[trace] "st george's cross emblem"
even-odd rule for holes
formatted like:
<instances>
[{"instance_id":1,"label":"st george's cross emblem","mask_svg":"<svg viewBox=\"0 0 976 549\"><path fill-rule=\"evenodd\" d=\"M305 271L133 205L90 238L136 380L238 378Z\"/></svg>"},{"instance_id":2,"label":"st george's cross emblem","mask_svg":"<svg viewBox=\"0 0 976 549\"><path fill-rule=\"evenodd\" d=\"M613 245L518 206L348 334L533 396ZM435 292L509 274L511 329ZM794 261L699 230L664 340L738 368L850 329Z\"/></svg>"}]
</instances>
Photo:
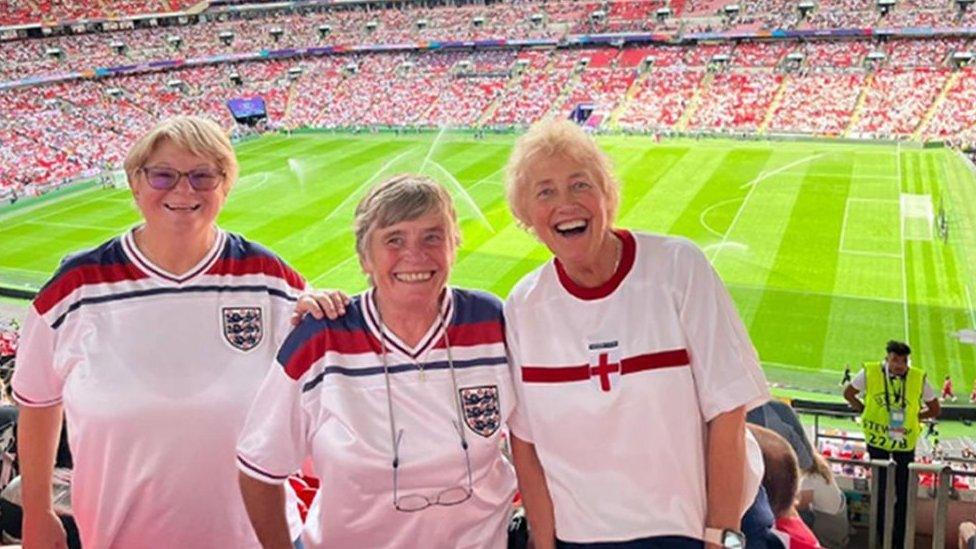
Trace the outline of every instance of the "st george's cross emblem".
<instances>
[{"instance_id":1,"label":"st george's cross emblem","mask_svg":"<svg viewBox=\"0 0 976 549\"><path fill-rule=\"evenodd\" d=\"M465 422L472 431L486 438L494 434L501 425L501 419L498 387L494 384L474 387L463 388L459 390Z\"/></svg>"},{"instance_id":2,"label":"st george's cross emblem","mask_svg":"<svg viewBox=\"0 0 976 549\"><path fill-rule=\"evenodd\" d=\"M258 346L263 338L263 328L262 313L260 307L232 307L222 309L223 327L223 335L230 345L242 351L248 351Z\"/></svg>"}]
</instances>

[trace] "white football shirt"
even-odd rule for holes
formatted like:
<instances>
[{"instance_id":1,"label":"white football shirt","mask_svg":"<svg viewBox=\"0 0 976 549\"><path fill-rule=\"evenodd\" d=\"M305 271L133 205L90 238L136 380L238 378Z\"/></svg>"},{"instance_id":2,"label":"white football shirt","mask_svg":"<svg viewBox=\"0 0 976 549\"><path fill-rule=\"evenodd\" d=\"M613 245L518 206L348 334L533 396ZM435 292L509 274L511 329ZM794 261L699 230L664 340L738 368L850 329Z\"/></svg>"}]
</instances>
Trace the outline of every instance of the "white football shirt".
<instances>
[{"instance_id":1,"label":"white football shirt","mask_svg":"<svg viewBox=\"0 0 976 549\"><path fill-rule=\"evenodd\" d=\"M240 471L266 483L281 483L310 454L322 485L307 516L303 538L306 548L340 547L460 549L505 548L515 489L514 471L500 452L502 428L515 403L505 350L502 305L497 298L483 292L449 289L443 299L441 315L417 346L411 348L382 326L371 291L354 297L344 316L334 321L307 319L288 337L254 404L238 448ZM398 496L422 496L434 502L442 491L468 490L470 468L472 497L453 506L434 505L411 513L394 508L394 437L391 433L391 407L394 419L399 460L396 483ZM458 387L451 380L452 364ZM463 451L461 433L469 446Z\"/></svg>"},{"instance_id":2,"label":"white football shirt","mask_svg":"<svg viewBox=\"0 0 976 549\"><path fill-rule=\"evenodd\" d=\"M515 436L535 444L554 504L557 538L570 542L620 541L655 536L703 537L706 512L706 423L719 414L744 405L749 410L770 398L755 352L725 288L699 249L686 240L619 231L624 250L617 271L608 282L597 288L580 288L566 275L557 259L549 262L519 281L506 303L507 338L520 407L509 423ZM751 435L747 435L746 493L743 497L743 511L753 502L762 474L762 456Z\"/></svg>"},{"instance_id":3,"label":"white football shirt","mask_svg":"<svg viewBox=\"0 0 976 549\"><path fill-rule=\"evenodd\" d=\"M296 297L304 287L304 280L275 255L239 236L220 231L213 247L199 264L181 277L155 266L136 248L132 231L91 250L66 259L53 279L39 292L26 318L13 386L15 396L22 406L48 406L63 402L73 460L72 509L85 547L161 548L259 547L239 493L234 447L252 400L290 326L289 321ZM296 538L301 525L293 505L289 504L290 523Z\"/></svg>"}]
</instances>

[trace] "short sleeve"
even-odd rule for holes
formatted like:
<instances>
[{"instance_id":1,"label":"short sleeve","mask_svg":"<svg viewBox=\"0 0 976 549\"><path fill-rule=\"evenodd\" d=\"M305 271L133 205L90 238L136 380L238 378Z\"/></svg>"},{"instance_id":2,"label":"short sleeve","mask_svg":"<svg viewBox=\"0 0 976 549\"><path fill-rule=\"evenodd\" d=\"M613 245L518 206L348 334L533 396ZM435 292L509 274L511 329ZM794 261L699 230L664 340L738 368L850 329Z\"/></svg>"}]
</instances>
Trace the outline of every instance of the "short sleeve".
<instances>
[{"instance_id":1,"label":"short sleeve","mask_svg":"<svg viewBox=\"0 0 976 549\"><path fill-rule=\"evenodd\" d=\"M526 442L534 442L528 419L525 414L527 405L524 393L524 386L520 373L521 358L519 352L517 321L515 313L515 306L510 298L505 304L504 308L506 345L509 365L513 382L516 404L512 411L508 420L508 427L513 435Z\"/></svg>"},{"instance_id":2,"label":"short sleeve","mask_svg":"<svg viewBox=\"0 0 976 549\"><path fill-rule=\"evenodd\" d=\"M866 387L866 373L862 368L853 378L850 383L851 387L852 387L859 392L863 392Z\"/></svg>"},{"instance_id":3,"label":"short sleeve","mask_svg":"<svg viewBox=\"0 0 976 549\"><path fill-rule=\"evenodd\" d=\"M274 331L273 336L274 345L278 348L284 343L285 339L292 330L291 318L295 310L297 301L303 292L310 290L305 279L280 258L278 258L279 277L288 282L286 288L287 296L276 295L271 298Z\"/></svg>"},{"instance_id":4,"label":"short sleeve","mask_svg":"<svg viewBox=\"0 0 976 549\"><path fill-rule=\"evenodd\" d=\"M744 406L749 410L769 400L768 388L755 351L747 332L724 285L701 251L693 244L682 241L678 248L675 286L682 289L679 298L679 318L686 338L702 414L707 422L722 413Z\"/></svg>"},{"instance_id":5,"label":"short sleeve","mask_svg":"<svg viewBox=\"0 0 976 549\"><path fill-rule=\"evenodd\" d=\"M271 368L253 402L236 448L238 468L245 474L260 481L272 484L282 484L292 474L298 471L307 452L307 431L309 422L302 401L302 385L299 380L291 379L280 364L275 363Z\"/></svg>"},{"instance_id":6,"label":"short sleeve","mask_svg":"<svg viewBox=\"0 0 976 549\"><path fill-rule=\"evenodd\" d=\"M57 330L48 325L32 305L23 326L12 382L13 396L19 404L29 407L44 407L57 405L61 402L64 379L55 364L55 352L58 337Z\"/></svg>"}]
</instances>

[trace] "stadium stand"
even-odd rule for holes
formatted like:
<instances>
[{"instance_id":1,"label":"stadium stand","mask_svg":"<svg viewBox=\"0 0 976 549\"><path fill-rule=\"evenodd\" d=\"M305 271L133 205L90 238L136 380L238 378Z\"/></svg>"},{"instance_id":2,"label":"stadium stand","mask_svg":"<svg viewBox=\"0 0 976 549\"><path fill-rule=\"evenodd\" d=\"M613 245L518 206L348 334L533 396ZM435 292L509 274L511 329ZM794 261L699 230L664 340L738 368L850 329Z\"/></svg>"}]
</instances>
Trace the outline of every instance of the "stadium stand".
<instances>
[{"instance_id":1,"label":"stadium stand","mask_svg":"<svg viewBox=\"0 0 976 549\"><path fill-rule=\"evenodd\" d=\"M37 0L30 2L6 1L0 4L0 25L17 25L40 21L60 21L103 18L179 11L195 3L191 1L171 0L115 0L111 1L101 0L93 2L62 0Z\"/></svg>"},{"instance_id":2,"label":"stadium stand","mask_svg":"<svg viewBox=\"0 0 976 549\"><path fill-rule=\"evenodd\" d=\"M209 115L229 129L235 124L225 105L228 98L257 95L265 98L271 128L404 126L520 126L548 115L565 115L582 103L595 107L591 127L637 131L720 131L939 139L973 141L973 70L957 67L952 55L974 50L973 39L936 37L890 39L753 40L574 48L558 47L356 53L275 59L255 58L205 65L177 65L169 69L0 90L0 134L5 145L0 153L3 187L54 185L119 165L124 144L161 116L189 112ZM932 0L916 0L896 5L886 14L857 0L828 0L804 14L789 0L763 0L742 6L743 12L729 16L722 1L621 0L609 2L501 2L479 5L340 10L311 4L303 10L258 12L243 18L230 13L170 26L33 37L8 33L0 44L0 82L75 72L90 77L92 68L200 58L330 44L410 44L433 40L562 39L579 32L622 30L638 31L769 28L768 21L803 29L860 24L916 24L913 12L961 26L973 16L959 13L954 4ZM131 2L83 7L81 3L48 2L40 12L62 20L74 14L132 13L186 8L180 1ZM30 15L10 2L0 5L2 20L23 22ZM240 2L221 2L213 9L231 9ZM664 7L669 17L657 17Z\"/></svg>"}]
</instances>

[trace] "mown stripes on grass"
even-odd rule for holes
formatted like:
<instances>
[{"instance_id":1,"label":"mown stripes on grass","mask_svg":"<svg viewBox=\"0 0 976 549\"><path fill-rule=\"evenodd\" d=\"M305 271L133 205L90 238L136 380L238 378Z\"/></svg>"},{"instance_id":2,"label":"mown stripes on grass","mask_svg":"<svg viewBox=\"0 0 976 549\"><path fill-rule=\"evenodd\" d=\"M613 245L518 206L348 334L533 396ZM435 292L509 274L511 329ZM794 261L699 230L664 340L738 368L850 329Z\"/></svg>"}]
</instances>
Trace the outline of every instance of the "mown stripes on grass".
<instances>
[{"instance_id":1,"label":"mown stripes on grass","mask_svg":"<svg viewBox=\"0 0 976 549\"><path fill-rule=\"evenodd\" d=\"M976 374L976 350L952 337L953 332L972 327L976 316L969 303L976 295L976 177L955 154L942 150L917 150L875 145L676 140L657 143L645 137L600 137L622 185L619 226L689 237L704 248L728 286L773 381L833 392L844 364L880 358L886 339L904 337L906 292L910 338L916 360L938 381L951 372L960 392L968 391ZM514 140L508 135L474 141L469 135L322 135L270 136L240 145L241 178L218 221L227 229L240 232L278 252L317 286L358 290L366 285L353 250L351 227L354 206L370 184L394 173L420 170L443 182L455 195L464 238L453 275L454 284L487 289L504 296L523 275L550 258L547 250L512 221L503 192L504 168ZM94 245L139 220L126 190L91 190L38 208L28 214L0 215L0 280L42 283L65 253ZM943 201L950 216L950 242L901 240L900 193L929 195L936 208Z\"/></svg>"}]
</instances>

